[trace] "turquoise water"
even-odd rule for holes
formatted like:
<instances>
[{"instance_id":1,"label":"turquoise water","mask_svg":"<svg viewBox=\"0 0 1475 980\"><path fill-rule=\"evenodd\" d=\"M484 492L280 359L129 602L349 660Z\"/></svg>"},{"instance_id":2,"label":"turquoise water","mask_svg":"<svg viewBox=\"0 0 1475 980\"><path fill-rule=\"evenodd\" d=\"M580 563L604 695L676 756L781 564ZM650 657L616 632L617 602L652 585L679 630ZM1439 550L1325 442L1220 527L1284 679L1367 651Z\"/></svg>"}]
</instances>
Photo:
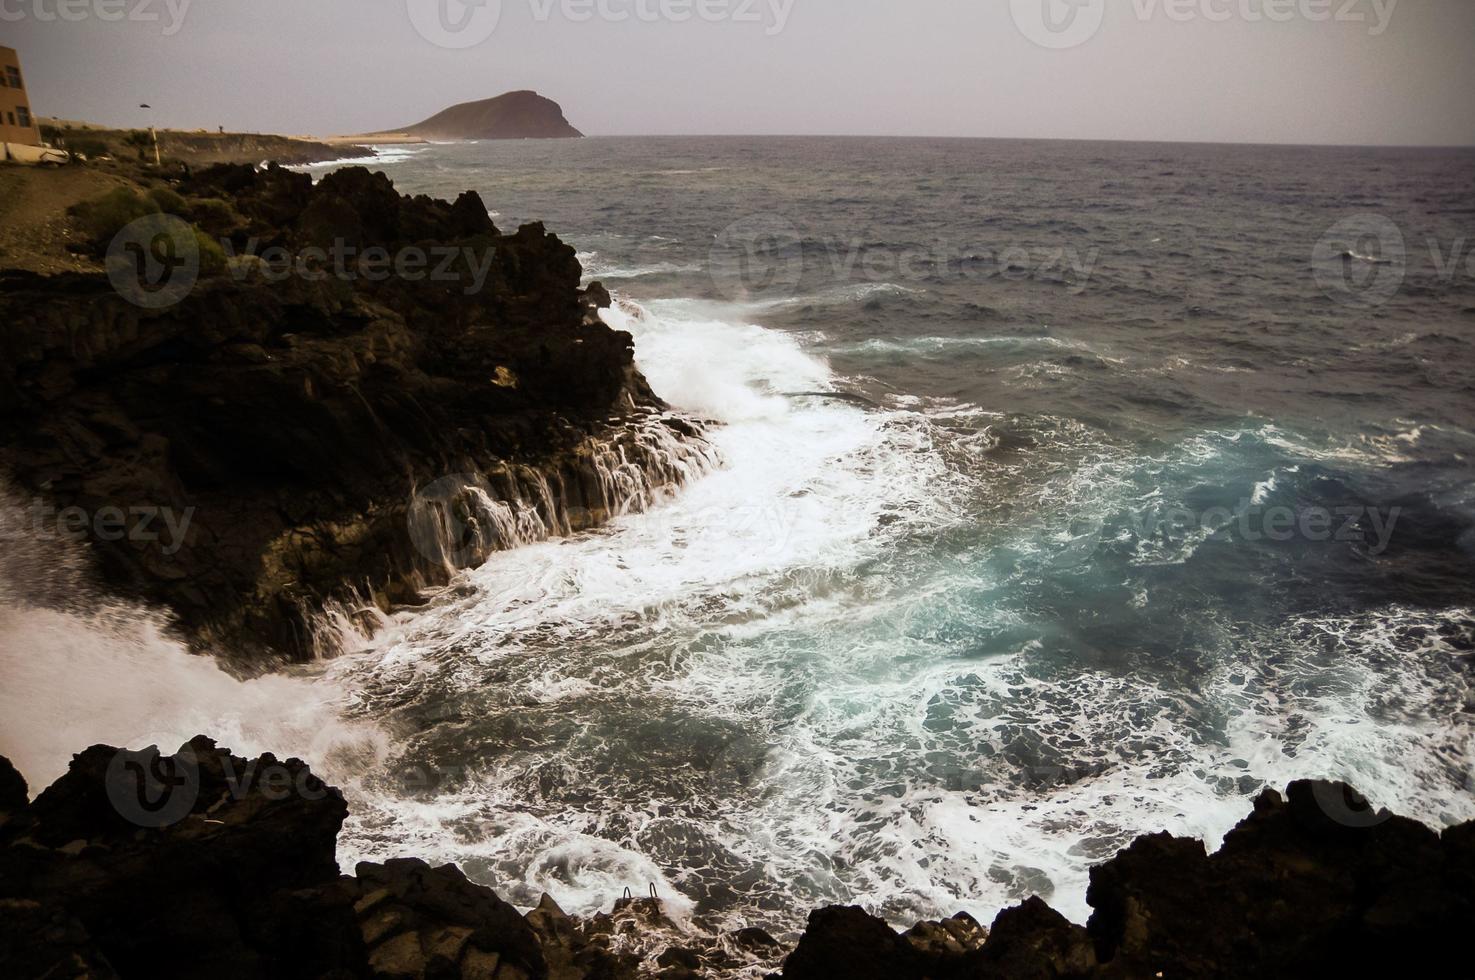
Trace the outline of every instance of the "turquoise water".
<instances>
[{"instance_id":1,"label":"turquoise water","mask_svg":"<svg viewBox=\"0 0 1475 980\"><path fill-rule=\"evenodd\" d=\"M859 901L902 923L967 909L982 919L1032 893L1083 919L1086 870L1141 833L1165 829L1217 841L1261 789L1304 776L1348 778L1380 803L1437 824L1472 818L1472 513L1472 278L1450 261L1475 212L1475 172L1468 152L884 140L593 139L401 149L380 164L403 191L447 196L476 188L502 228L544 219L617 296L607 321L634 334L639 366L675 408L713 421L724 465L664 506L591 534L503 553L314 681L346 702L346 717L384 732L381 762L359 773L342 858L419 854L455 862L524 906L549 890L568 909L589 912L652 883L693 924L796 928L814 905Z\"/></svg>"}]
</instances>

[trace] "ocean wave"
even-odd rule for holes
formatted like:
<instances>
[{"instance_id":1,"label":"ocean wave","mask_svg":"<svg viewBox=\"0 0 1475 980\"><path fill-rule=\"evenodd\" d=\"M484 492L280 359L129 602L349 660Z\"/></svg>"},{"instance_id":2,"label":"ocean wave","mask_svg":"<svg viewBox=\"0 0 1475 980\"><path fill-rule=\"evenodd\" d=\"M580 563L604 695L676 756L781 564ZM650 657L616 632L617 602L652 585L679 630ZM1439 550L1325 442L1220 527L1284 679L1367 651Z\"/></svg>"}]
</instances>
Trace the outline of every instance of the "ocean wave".
<instances>
[{"instance_id":1,"label":"ocean wave","mask_svg":"<svg viewBox=\"0 0 1475 980\"><path fill-rule=\"evenodd\" d=\"M606 263L597 251L582 251L575 255L583 267L585 279L608 280L631 279L655 275L673 275L700 272L702 268L698 265L676 263L663 261L640 265L623 265Z\"/></svg>"},{"instance_id":2,"label":"ocean wave","mask_svg":"<svg viewBox=\"0 0 1475 980\"><path fill-rule=\"evenodd\" d=\"M681 867L666 843L708 841L726 801L700 788L704 780L732 778L765 752L690 697L687 666L716 633L770 625L844 595L854 563L881 559L903 534L963 519L945 488L956 479L932 443L931 425L915 412L865 410L839 401L785 398L784 392L837 390L829 369L787 334L750 324L698 319L624 303L604 314L610 325L634 334L641 369L671 405L722 422L710 435L729 463L654 513L617 520L606 531L496 555L435 608L384 633L374 651L341 660L332 668L365 714L379 714L390 697L411 735L403 746L406 758L445 758L449 733L436 723L415 725L416 704L442 713L463 700L476 701L479 724L513 725L522 733L505 747L474 755L472 783L428 804L383 791L358 797L340 849L344 861L407 849L492 870L514 900L532 905L544 887L572 911L606 909L623 888L655 883L663 894L689 904L724 876ZM672 730L714 743L705 776L683 755ZM701 692L708 703L738 689L742 679L731 676ZM633 743L670 758L616 761ZM498 830L469 836L455 828L478 825ZM554 716L581 718L577 735Z\"/></svg>"},{"instance_id":3,"label":"ocean wave","mask_svg":"<svg viewBox=\"0 0 1475 980\"><path fill-rule=\"evenodd\" d=\"M425 152L429 147L425 145L385 144L368 144L374 155L363 157L354 157L290 166L286 168L313 173L353 166L371 167L390 165L406 162Z\"/></svg>"},{"instance_id":4,"label":"ocean wave","mask_svg":"<svg viewBox=\"0 0 1475 980\"><path fill-rule=\"evenodd\" d=\"M1091 351L1089 346L1075 341L1047 336L934 336L903 338L873 338L858 342L832 346L830 352L850 354L902 354L926 356L949 356L959 352L984 351L1000 348L1020 348L1043 347L1068 350Z\"/></svg>"},{"instance_id":5,"label":"ocean wave","mask_svg":"<svg viewBox=\"0 0 1475 980\"><path fill-rule=\"evenodd\" d=\"M64 773L74 754L87 745L103 744L140 749L154 743L170 753L198 734L207 734L239 755L292 752L311 759L315 772L332 782L348 782L386 758L387 737L372 722L343 720L343 690L308 673L275 673L244 681L225 672L214 657L194 655L173 634L169 618L161 612L97 593L87 582L85 551L69 541L36 538L23 500L0 486L0 539L8 543L0 562L0 727L0 749L25 776L34 796Z\"/></svg>"}]
</instances>

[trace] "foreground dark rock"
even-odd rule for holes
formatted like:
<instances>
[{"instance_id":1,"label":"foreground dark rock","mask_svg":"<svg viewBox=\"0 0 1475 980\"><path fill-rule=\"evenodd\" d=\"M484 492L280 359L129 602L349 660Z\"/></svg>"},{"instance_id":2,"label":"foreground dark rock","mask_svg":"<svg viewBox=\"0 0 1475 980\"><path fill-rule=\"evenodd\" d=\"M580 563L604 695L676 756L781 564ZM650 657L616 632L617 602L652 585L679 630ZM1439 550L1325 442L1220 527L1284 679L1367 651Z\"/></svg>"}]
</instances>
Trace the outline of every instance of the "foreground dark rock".
<instances>
[{"instance_id":1,"label":"foreground dark rock","mask_svg":"<svg viewBox=\"0 0 1475 980\"><path fill-rule=\"evenodd\" d=\"M855 909L818 911L782 972L786 980L847 976L959 978L1416 976L1439 974L1468 959L1464 938L1475 925L1475 823L1437 833L1418 823L1373 809L1352 788L1337 783L1297 782L1283 795L1268 790L1256 801L1254 812L1229 834L1221 851L1209 856L1201 842L1161 834L1143 838L1092 872L1088 900L1094 910L1086 929L1068 922L1037 898L1000 913L983 947L923 964L884 923Z\"/></svg>"},{"instance_id":2,"label":"foreground dark rock","mask_svg":"<svg viewBox=\"0 0 1475 980\"><path fill-rule=\"evenodd\" d=\"M1375 811L1343 784L1300 782L1283 795L1268 790L1214 856L1199 843L1161 835L1145 837L1091 873L1089 926L1073 925L1037 897L1000 913L989 930L964 915L898 932L858 907L819 909L785 961L779 944L758 928L720 936L677 929L656 897L626 897L610 913L575 920L549 896L525 916L452 866L434 868L414 858L359 865L353 877L338 874L333 846L347 809L339 792L324 785L298 760L240 759L201 736L172 756L94 747L77 756L69 772L28 805L13 769L0 759L0 974L6 977L473 978L480 980L609 980L721 976L778 967L787 980L1178 977L1443 975L1466 958L1465 941L1475 923L1475 823L1438 834L1415 822Z\"/></svg>"},{"instance_id":3,"label":"foreground dark rock","mask_svg":"<svg viewBox=\"0 0 1475 980\"><path fill-rule=\"evenodd\" d=\"M162 198L197 227L204 242L224 241L221 257L202 249L200 281L171 305L145 309L118 294L106 274L0 274L0 469L46 511L36 517L36 535L84 529L108 588L170 608L196 644L247 656L310 657L332 638L313 631L325 606L341 605L351 617L416 602L422 590L502 547L594 526L623 509L640 509L714 461L699 424L672 417L634 367L631 337L607 328L596 313L610 295L597 284L582 292L575 251L536 224L503 235L474 192L448 202L400 196L385 176L350 167L321 180L279 169L221 166L177 182Z\"/></svg>"}]
</instances>

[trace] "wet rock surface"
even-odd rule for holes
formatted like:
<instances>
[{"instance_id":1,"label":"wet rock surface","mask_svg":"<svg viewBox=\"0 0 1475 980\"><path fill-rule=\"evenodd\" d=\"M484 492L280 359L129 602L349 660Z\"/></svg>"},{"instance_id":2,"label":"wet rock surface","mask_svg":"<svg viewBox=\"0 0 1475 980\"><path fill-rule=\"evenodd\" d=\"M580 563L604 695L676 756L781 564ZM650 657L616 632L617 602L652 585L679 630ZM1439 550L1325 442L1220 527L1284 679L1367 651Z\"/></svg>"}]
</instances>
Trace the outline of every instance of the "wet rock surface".
<instances>
[{"instance_id":1,"label":"wet rock surface","mask_svg":"<svg viewBox=\"0 0 1475 980\"><path fill-rule=\"evenodd\" d=\"M103 274L0 273L0 466L39 508L38 532L85 536L107 588L169 608L194 643L251 660L321 654L315 615L332 602L358 612L414 603L424 586L445 581L450 564L473 564L508 542L504 528L453 522L448 540L416 538L409 523L418 492L469 476L496 487L510 517L501 523L531 535L591 527L624 508L637 509L711 460L698 424L673 419L634 367L631 337L606 326L597 314L610 295L596 284L584 291L574 250L535 224L504 235L474 192L450 202L399 195L385 176L350 167L320 180L278 168L218 166L176 182L177 206L208 240L224 242L223 269L208 268L171 304L152 308L129 302Z\"/></svg>"},{"instance_id":2,"label":"wet rock surface","mask_svg":"<svg viewBox=\"0 0 1475 980\"><path fill-rule=\"evenodd\" d=\"M1162 834L1145 837L1092 871L1088 900L1094 911L1086 928L1070 923L1037 897L999 913L983 946L961 952L943 948L931 963L920 963L885 923L856 909L818 911L782 971L786 980L834 976L1067 978L1072 977L1267 977L1432 975L1465 958L1459 938L1475 926L1475 823L1438 833L1418 823L1374 809L1351 788L1341 783L1297 782L1284 795L1268 790L1257 799L1253 813L1227 836L1223 848L1210 856L1201 842Z\"/></svg>"},{"instance_id":3,"label":"wet rock surface","mask_svg":"<svg viewBox=\"0 0 1475 980\"><path fill-rule=\"evenodd\" d=\"M453 866L435 867L413 858L359 864L353 877L338 874L334 840L348 810L340 793L317 780L299 760L240 759L200 736L171 756L96 746L76 756L68 773L28 804L14 800L14 770L0 760L0 797L10 809L0 827L0 974L7 977L474 978L481 980L570 980L762 976L793 978L1002 978L1442 975L1464 956L1464 939L1475 922L1475 824L1438 832L1374 809L1345 784L1303 782L1263 795L1217 853L1165 834L1145 837L1091 873L1089 925L1074 925L1037 897L1000 913L988 929L965 914L899 931L857 906L816 910L792 951L758 928L718 936L672 921L659 897L625 897L609 913L571 918L547 895L525 915Z\"/></svg>"}]
</instances>

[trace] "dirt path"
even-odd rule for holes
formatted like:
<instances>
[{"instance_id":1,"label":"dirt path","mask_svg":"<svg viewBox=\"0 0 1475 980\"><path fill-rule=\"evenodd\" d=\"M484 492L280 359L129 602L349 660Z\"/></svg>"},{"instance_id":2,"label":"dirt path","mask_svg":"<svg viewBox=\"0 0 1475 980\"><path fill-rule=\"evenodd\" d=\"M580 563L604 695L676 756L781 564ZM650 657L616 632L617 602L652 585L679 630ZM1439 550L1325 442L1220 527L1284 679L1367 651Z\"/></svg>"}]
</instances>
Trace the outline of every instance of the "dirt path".
<instances>
[{"instance_id":1,"label":"dirt path","mask_svg":"<svg viewBox=\"0 0 1475 980\"><path fill-rule=\"evenodd\" d=\"M115 186L133 186L122 176L88 167L71 166L42 168L0 165L0 268L16 268L45 273L95 270L99 267L92 259L70 253L66 245L80 239L65 211L72 205L104 193Z\"/></svg>"}]
</instances>

